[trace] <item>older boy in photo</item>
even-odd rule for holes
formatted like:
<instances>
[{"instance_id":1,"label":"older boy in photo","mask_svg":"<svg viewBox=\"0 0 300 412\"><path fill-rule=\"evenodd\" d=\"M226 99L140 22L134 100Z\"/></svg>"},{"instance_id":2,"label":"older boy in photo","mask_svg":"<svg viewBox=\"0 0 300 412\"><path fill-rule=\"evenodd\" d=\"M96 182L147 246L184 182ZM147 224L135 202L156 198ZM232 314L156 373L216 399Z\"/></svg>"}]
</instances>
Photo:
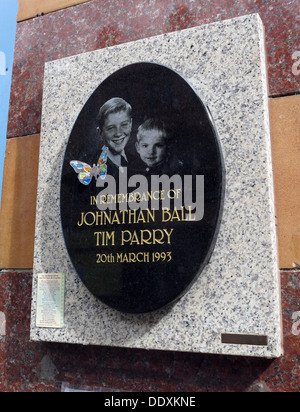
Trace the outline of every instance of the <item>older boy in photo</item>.
<instances>
[{"instance_id":1,"label":"older boy in photo","mask_svg":"<svg viewBox=\"0 0 300 412\"><path fill-rule=\"evenodd\" d=\"M119 175L119 169L122 167L127 167L129 162L128 155L125 151L125 149L130 138L132 129L132 109L131 105L121 98L113 98L106 102L100 109L97 120L98 124L98 128L97 129L103 141L104 145L108 147L107 173L117 179Z\"/></svg>"}]
</instances>

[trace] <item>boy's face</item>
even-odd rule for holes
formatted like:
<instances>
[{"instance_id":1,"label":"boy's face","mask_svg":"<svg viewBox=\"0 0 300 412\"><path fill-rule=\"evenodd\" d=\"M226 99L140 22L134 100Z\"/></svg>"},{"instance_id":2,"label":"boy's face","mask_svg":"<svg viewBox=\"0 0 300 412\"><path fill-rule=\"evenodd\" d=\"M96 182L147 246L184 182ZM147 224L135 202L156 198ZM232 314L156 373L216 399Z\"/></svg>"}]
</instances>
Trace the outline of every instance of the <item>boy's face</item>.
<instances>
[{"instance_id":1,"label":"boy's face","mask_svg":"<svg viewBox=\"0 0 300 412\"><path fill-rule=\"evenodd\" d=\"M156 130L150 130L148 131L143 131L142 135L140 138L139 142L136 143L136 149L140 156L142 161L149 167L153 167L157 165L162 162L165 158L167 154L167 145L163 137L161 132Z\"/></svg>"},{"instance_id":2,"label":"boy's face","mask_svg":"<svg viewBox=\"0 0 300 412\"><path fill-rule=\"evenodd\" d=\"M105 119L101 135L105 143L111 151L115 154L121 154L124 150L129 140L132 128L132 119L128 115L126 111L122 111L117 113L112 113Z\"/></svg>"}]
</instances>

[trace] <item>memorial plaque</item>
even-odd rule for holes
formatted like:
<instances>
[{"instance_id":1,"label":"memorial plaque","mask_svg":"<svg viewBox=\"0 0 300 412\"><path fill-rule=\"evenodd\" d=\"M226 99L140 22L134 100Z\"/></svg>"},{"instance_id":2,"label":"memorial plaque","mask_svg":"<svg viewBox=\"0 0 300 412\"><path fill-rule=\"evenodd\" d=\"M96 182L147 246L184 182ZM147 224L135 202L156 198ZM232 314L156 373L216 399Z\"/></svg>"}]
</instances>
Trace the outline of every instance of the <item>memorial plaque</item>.
<instances>
[{"instance_id":1,"label":"memorial plaque","mask_svg":"<svg viewBox=\"0 0 300 412\"><path fill-rule=\"evenodd\" d=\"M64 321L64 295L65 291L64 288L65 278L64 274L38 274L37 297L37 310L36 323L37 327L46 328L62 328Z\"/></svg>"},{"instance_id":2,"label":"memorial plaque","mask_svg":"<svg viewBox=\"0 0 300 412\"><path fill-rule=\"evenodd\" d=\"M74 266L81 279L92 293L106 304L123 312L141 313L156 310L176 300L190 287L207 263L214 247L219 227L224 191L224 170L220 145L209 112L195 91L179 74L167 67L151 63L139 63L124 67L104 80L86 103L74 125L67 147L63 167L61 189L61 213L63 230L67 248Z\"/></svg>"},{"instance_id":3,"label":"memorial plaque","mask_svg":"<svg viewBox=\"0 0 300 412\"><path fill-rule=\"evenodd\" d=\"M161 350L268 357L278 357L282 354L281 339L280 296L268 104L268 96L263 25L258 15L251 15L107 48L47 63L45 69L33 281L31 340ZM65 273L64 322L62 329L36 326L38 306L38 275Z\"/></svg>"}]
</instances>

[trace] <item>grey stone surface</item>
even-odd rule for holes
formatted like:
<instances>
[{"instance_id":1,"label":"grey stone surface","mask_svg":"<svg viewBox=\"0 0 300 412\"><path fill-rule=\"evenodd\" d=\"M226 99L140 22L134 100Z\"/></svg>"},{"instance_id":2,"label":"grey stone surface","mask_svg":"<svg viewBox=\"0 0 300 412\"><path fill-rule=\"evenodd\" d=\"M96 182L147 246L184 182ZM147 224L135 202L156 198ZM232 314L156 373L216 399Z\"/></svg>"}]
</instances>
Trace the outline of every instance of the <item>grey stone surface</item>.
<instances>
[{"instance_id":1,"label":"grey stone surface","mask_svg":"<svg viewBox=\"0 0 300 412\"><path fill-rule=\"evenodd\" d=\"M280 302L270 136L263 25L257 14L243 17L125 44L47 63L45 71L36 230L31 335L31 340L139 348L270 357L281 356ZM103 80L120 68L136 62L152 62L165 65L175 70L187 80L210 108L219 133L225 161L227 180L223 218L216 246L210 262L197 281L185 296L173 306L151 314L135 315L122 314L103 305L82 284L71 263L65 246L60 221L60 176L66 144L73 126L84 104ZM61 329L35 328L37 273L66 273L65 327ZM222 333L268 335L268 346L230 345L220 343Z\"/></svg>"}]
</instances>

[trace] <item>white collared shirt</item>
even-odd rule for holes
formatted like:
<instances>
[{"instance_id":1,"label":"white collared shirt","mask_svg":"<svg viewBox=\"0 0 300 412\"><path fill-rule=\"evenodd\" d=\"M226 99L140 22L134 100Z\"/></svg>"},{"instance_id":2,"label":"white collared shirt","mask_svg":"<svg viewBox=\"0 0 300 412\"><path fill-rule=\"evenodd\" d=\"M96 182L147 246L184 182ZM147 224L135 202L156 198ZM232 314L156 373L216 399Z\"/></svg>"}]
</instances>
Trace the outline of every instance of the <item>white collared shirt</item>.
<instances>
[{"instance_id":1,"label":"white collared shirt","mask_svg":"<svg viewBox=\"0 0 300 412\"><path fill-rule=\"evenodd\" d=\"M121 167L121 155L128 163L128 160L124 150L123 150L121 154L113 154L109 149L108 153L108 157L117 167Z\"/></svg>"}]
</instances>

